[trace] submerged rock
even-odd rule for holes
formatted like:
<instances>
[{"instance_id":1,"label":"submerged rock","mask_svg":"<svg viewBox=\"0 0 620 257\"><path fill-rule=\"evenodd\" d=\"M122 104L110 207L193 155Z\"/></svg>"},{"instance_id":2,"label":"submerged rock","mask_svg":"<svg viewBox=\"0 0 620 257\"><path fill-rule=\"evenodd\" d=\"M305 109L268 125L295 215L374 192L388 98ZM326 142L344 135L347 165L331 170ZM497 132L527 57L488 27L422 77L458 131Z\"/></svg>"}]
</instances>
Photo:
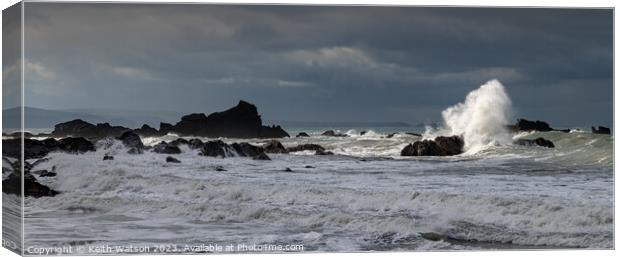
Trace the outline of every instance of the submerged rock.
<instances>
[{"instance_id":1,"label":"submerged rock","mask_svg":"<svg viewBox=\"0 0 620 257\"><path fill-rule=\"evenodd\" d=\"M401 156L447 156L461 154L463 151L464 142L462 138L458 136L454 136L446 137L440 136L433 140L429 140L417 141L412 144L407 145L401 152Z\"/></svg>"},{"instance_id":2,"label":"submerged rock","mask_svg":"<svg viewBox=\"0 0 620 257\"><path fill-rule=\"evenodd\" d=\"M144 150L142 149L136 148L132 148L128 150L127 153L130 154L134 155L139 154L143 154Z\"/></svg>"},{"instance_id":3,"label":"submerged rock","mask_svg":"<svg viewBox=\"0 0 620 257\"><path fill-rule=\"evenodd\" d=\"M58 174L56 172L45 170L40 170L42 171L38 171L32 172L36 174L37 174L41 177L54 177Z\"/></svg>"},{"instance_id":4,"label":"submerged rock","mask_svg":"<svg viewBox=\"0 0 620 257\"><path fill-rule=\"evenodd\" d=\"M167 156L166 158L166 162L169 163L181 163L181 161L171 156Z\"/></svg>"},{"instance_id":5,"label":"submerged rock","mask_svg":"<svg viewBox=\"0 0 620 257\"><path fill-rule=\"evenodd\" d=\"M272 160L263 152L259 154L258 155L253 157L253 160Z\"/></svg>"},{"instance_id":6,"label":"submerged rock","mask_svg":"<svg viewBox=\"0 0 620 257\"><path fill-rule=\"evenodd\" d=\"M598 126L598 129L594 127L592 127L592 133L597 134L611 134L611 129L606 127L600 126Z\"/></svg>"},{"instance_id":7,"label":"submerged rock","mask_svg":"<svg viewBox=\"0 0 620 257\"><path fill-rule=\"evenodd\" d=\"M321 134L322 136L339 137L347 137L348 135L340 133L338 133L333 130L328 130L326 131Z\"/></svg>"},{"instance_id":8,"label":"submerged rock","mask_svg":"<svg viewBox=\"0 0 620 257\"><path fill-rule=\"evenodd\" d=\"M310 137L309 134L308 134L305 132L301 132L296 135L297 138L302 137Z\"/></svg>"},{"instance_id":9,"label":"submerged rock","mask_svg":"<svg viewBox=\"0 0 620 257\"><path fill-rule=\"evenodd\" d=\"M114 157L109 155L104 155L103 160L103 161L110 160L114 160Z\"/></svg>"},{"instance_id":10,"label":"submerged rock","mask_svg":"<svg viewBox=\"0 0 620 257\"><path fill-rule=\"evenodd\" d=\"M427 232L425 233L420 233L420 236L425 239L427 240L434 241L439 241L443 239L444 237L443 235L433 232Z\"/></svg>"},{"instance_id":11,"label":"submerged rock","mask_svg":"<svg viewBox=\"0 0 620 257\"><path fill-rule=\"evenodd\" d=\"M528 139L519 139L514 142L514 143L518 145L529 146L539 146L551 148L554 148L555 146L552 141L540 137L532 140Z\"/></svg>"}]
</instances>

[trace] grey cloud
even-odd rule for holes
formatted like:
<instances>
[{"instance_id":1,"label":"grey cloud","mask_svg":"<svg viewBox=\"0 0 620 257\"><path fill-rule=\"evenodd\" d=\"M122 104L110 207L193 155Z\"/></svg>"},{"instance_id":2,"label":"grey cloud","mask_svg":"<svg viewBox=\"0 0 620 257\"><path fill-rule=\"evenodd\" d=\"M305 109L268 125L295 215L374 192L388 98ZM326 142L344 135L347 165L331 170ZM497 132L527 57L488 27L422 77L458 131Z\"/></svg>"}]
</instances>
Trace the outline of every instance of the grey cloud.
<instances>
[{"instance_id":1,"label":"grey cloud","mask_svg":"<svg viewBox=\"0 0 620 257\"><path fill-rule=\"evenodd\" d=\"M573 125L587 125L595 122L611 126L612 114L612 10L433 8L289 6L164 5L142 4L75 4L27 3L26 29L27 69L27 105L55 109L117 106L128 109L162 109L183 112L209 112L225 108L242 98L256 103L267 119L405 121L414 123L440 119L440 110L463 99L465 94L487 80L497 78L507 86L519 115ZM581 114L576 118L565 113Z\"/></svg>"}]
</instances>

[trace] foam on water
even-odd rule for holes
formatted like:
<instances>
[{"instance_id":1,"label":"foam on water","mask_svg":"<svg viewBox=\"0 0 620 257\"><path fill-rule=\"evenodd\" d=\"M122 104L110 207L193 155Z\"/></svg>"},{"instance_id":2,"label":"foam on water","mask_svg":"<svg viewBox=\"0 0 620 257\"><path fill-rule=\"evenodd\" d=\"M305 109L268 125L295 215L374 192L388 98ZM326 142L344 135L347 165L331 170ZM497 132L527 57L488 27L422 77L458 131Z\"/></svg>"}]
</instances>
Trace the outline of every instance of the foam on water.
<instances>
[{"instance_id":1,"label":"foam on water","mask_svg":"<svg viewBox=\"0 0 620 257\"><path fill-rule=\"evenodd\" d=\"M442 112L444 126L437 130L429 128L424 134L424 138L434 138L438 136L449 136L456 135L463 136L465 144L465 149L467 153L475 153L489 146L496 145L507 145L512 143L510 135L504 124L509 124L509 116L511 109L511 101L506 92L502 84L497 80L491 80L484 84L479 88L471 92L466 96L465 101L448 108Z\"/></svg>"},{"instance_id":2,"label":"foam on water","mask_svg":"<svg viewBox=\"0 0 620 257\"><path fill-rule=\"evenodd\" d=\"M425 158L396 160L364 161L346 156L271 155L273 161L255 161L248 158L217 158L198 156L198 152L183 146L179 164L165 163L165 155L148 152L142 155L126 155L127 149L115 140L100 143L98 151L78 156L60 153L50 153L50 160L36 168L47 169L56 166L58 177L38 179L63 193L53 198L26 199L26 230L28 243L40 245L60 245L67 242L98 243L156 242L179 243L195 242L248 243L301 242L310 249L322 250L405 249L460 249L473 247L446 241L432 242L419 237L420 232L436 232L454 239L541 246L607 248L613 246L612 166L566 166L518 154L498 153L458 158ZM365 136L343 138L314 137L283 140L286 145L322 140L329 149L358 154L393 155L380 150L394 147L420 137L407 135L389 138ZM101 161L104 154L114 154L114 161ZM561 148L574 141L557 139ZM598 139L591 146L600 148ZM225 168L223 172L214 170L218 166ZM559 138L575 134L557 134ZM246 140L258 144L264 140ZM294 172L282 172L288 166ZM595 139L584 138L588 143Z\"/></svg>"}]
</instances>

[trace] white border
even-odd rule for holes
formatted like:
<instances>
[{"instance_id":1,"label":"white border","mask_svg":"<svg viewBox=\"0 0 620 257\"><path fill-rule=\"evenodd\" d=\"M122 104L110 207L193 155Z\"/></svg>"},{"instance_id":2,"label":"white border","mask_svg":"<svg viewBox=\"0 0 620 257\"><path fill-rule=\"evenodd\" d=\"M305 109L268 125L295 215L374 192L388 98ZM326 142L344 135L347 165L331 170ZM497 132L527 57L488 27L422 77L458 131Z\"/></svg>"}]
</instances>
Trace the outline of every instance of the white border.
<instances>
[{"instance_id":1,"label":"white border","mask_svg":"<svg viewBox=\"0 0 620 257\"><path fill-rule=\"evenodd\" d=\"M613 1L595 0L586 1L582 0L507 0L500 1L480 0L417 0L413 1L401 0L285 0L276 1L270 0L244 0L240 1L222 0L213 0L209 1L199 0L152 0L148 1L140 0L124 1L124 2L147 3L151 2L168 3L208 3L287 4L338 5L397 5L401 6L410 5L433 6L467 6L512 7L568 7L609 8L615 8L617 4ZM609 256L616 251L602 250L547 250L545 251L490 251L430 252L397 252L375 253L312 253L290 254L263 254L259 256L275 256L279 257L288 256L344 256L349 257L363 255L370 256L392 256L397 257L414 255L424 257L463 256L512 256L517 257L528 256ZM614 80L620 69L615 64L618 44L617 35L618 21L615 16L614 10ZM615 103L620 93L616 92L614 83L614 136L618 127L617 111ZM58 1L26 0L26 2L103 2L91 0L62 0ZM614 233L614 245L619 246L618 233L618 222L615 222ZM0 2L0 7L4 9L18 2L14 0ZM0 248L0 256L18 256L4 248ZM248 256L248 254L227 254L222 256ZM614 143L614 153L619 153L620 147ZM614 221L618 221L618 212L614 212ZM620 158L614 154L614 163L617 163ZM617 184L614 182L614 193L618 192ZM188 255L165 255L166 256L187 257ZM615 197L615 209L618 205L618 197ZM102 1L106 2L118 2L116 1ZM190 256L203 256L201 255L189 255ZM0 43L2 34L0 31ZM152 256L150 255L138 255L142 256Z\"/></svg>"}]
</instances>

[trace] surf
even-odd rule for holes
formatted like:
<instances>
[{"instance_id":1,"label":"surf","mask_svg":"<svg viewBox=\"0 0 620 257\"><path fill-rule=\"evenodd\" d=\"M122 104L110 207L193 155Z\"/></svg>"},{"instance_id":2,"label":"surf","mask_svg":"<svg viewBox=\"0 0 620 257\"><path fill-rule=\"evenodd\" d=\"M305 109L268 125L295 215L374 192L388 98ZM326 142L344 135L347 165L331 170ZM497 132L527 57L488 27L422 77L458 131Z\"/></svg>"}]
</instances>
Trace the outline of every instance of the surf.
<instances>
[{"instance_id":1,"label":"surf","mask_svg":"<svg viewBox=\"0 0 620 257\"><path fill-rule=\"evenodd\" d=\"M503 85L500 81L493 79L480 86L479 88L468 93L464 101L448 108L442 111L443 125L437 129L427 127L423 135L423 139L433 139L439 136L447 136L458 135L463 137L465 143L464 147L465 153L474 154L490 146L508 145L512 144L512 138L506 126L509 122L512 111L512 102Z\"/></svg>"}]
</instances>

